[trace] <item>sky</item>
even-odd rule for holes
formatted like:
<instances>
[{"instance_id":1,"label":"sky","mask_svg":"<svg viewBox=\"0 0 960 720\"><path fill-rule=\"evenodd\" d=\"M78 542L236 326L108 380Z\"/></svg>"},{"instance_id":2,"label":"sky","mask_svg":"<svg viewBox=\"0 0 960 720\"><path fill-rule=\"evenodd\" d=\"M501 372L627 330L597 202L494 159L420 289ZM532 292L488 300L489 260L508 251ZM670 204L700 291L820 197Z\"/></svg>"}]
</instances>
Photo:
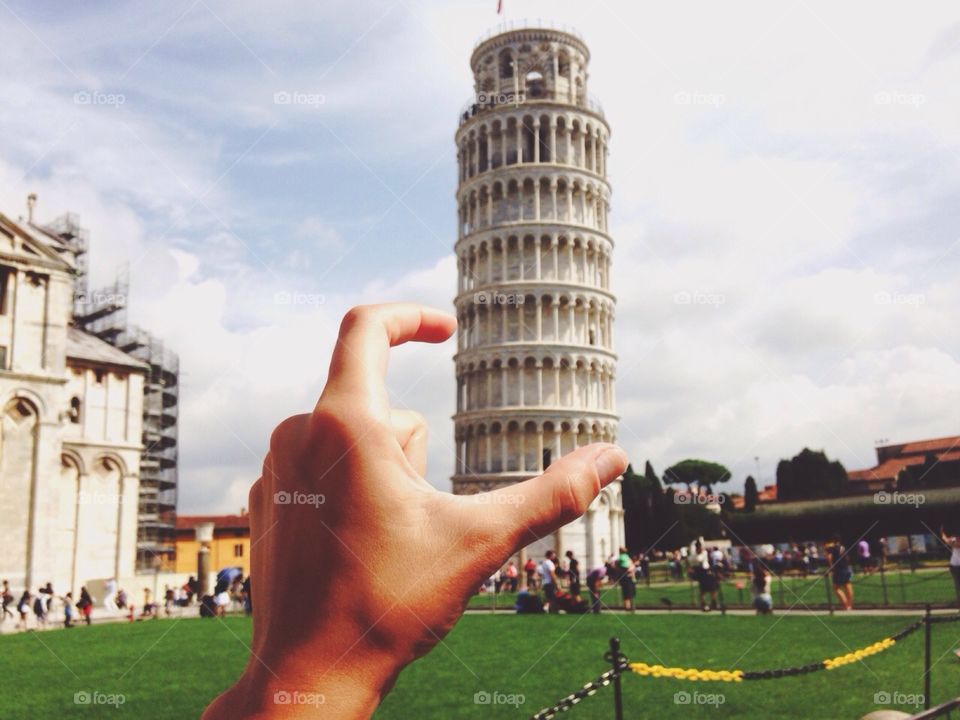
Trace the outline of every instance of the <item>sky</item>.
<instances>
[{"instance_id":1,"label":"sky","mask_svg":"<svg viewBox=\"0 0 960 720\"><path fill-rule=\"evenodd\" d=\"M636 466L650 460L659 472L687 456L719 461L732 470L734 491L750 473L772 484L777 461L811 446L855 469L873 466L875 443L960 434L960 228L960 12L953 3L797 2L663 3L506 0L500 17L494 1L370 0L271 3L201 0L79 3L0 0L5 39L0 46L0 212L23 216L28 192L37 192L39 221L74 211L91 234L91 284L104 285L129 266L131 318L164 338L181 355L180 513L238 512L258 474L271 428L286 416L310 410L320 392L340 316L355 303L412 300L451 310L456 287L455 133L458 112L473 93L468 57L477 39L502 22L541 21L577 29L592 50L588 90L601 102L612 131L608 174L612 185L613 289L618 296L615 336L620 441ZM421 411L431 424L429 482L447 490L453 466L454 346L451 341L439 346L405 346L394 351L388 379L393 404Z\"/></svg>"}]
</instances>

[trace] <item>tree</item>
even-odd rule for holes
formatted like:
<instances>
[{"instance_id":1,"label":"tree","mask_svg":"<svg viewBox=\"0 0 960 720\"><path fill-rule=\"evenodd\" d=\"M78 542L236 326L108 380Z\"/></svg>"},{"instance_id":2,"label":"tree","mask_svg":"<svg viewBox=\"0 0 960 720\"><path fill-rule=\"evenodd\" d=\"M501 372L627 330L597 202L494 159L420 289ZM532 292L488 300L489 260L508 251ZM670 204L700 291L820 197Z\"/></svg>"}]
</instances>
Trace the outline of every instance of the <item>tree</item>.
<instances>
[{"instance_id":1,"label":"tree","mask_svg":"<svg viewBox=\"0 0 960 720\"><path fill-rule=\"evenodd\" d=\"M717 463L696 459L686 459L672 466L665 472L664 479L668 484L685 484L688 491L692 493L692 487L695 483L697 488L705 490L708 494L712 494L713 485L729 481L730 473L726 467Z\"/></svg>"},{"instance_id":2,"label":"tree","mask_svg":"<svg viewBox=\"0 0 960 720\"><path fill-rule=\"evenodd\" d=\"M758 491L756 482L752 476L748 476L745 482L744 489L744 510L747 512L752 512L755 510L758 500Z\"/></svg>"},{"instance_id":3,"label":"tree","mask_svg":"<svg viewBox=\"0 0 960 720\"><path fill-rule=\"evenodd\" d=\"M799 454L789 460L781 460L777 467L777 500L791 500L835 497L844 494L847 484L847 473L840 461L830 461L823 451L813 451L805 447Z\"/></svg>"}]
</instances>

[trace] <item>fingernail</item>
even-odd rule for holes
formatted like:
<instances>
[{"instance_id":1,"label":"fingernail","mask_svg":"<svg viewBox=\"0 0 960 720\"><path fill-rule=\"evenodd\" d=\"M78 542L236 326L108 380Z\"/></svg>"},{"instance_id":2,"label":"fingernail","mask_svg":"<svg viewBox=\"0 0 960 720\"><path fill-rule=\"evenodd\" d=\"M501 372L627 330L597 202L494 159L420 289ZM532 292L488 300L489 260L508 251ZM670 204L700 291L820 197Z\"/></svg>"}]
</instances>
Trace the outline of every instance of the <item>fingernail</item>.
<instances>
[{"instance_id":1,"label":"fingernail","mask_svg":"<svg viewBox=\"0 0 960 720\"><path fill-rule=\"evenodd\" d=\"M602 480L606 482L610 481L625 470L628 463L628 458L622 449L616 446L612 446L600 453L595 459L595 466L598 473Z\"/></svg>"}]
</instances>

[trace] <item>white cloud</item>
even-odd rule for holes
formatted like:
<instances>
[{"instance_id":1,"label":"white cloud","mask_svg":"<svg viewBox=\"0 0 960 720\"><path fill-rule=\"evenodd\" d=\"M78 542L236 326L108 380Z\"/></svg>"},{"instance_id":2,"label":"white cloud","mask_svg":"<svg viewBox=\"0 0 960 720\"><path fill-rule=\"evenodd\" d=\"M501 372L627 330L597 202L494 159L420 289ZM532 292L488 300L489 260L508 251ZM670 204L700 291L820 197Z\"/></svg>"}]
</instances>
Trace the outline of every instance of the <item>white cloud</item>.
<instances>
[{"instance_id":1,"label":"white cloud","mask_svg":"<svg viewBox=\"0 0 960 720\"><path fill-rule=\"evenodd\" d=\"M933 436L960 431L960 338L953 328L958 289L960 152L957 27L951 2L907 6L748 3L732 16L727 6L702 6L695 20L682 8L606 2L593 6L563 1L550 4L555 20L577 25L592 48L591 91L601 99L613 129L610 164L614 193L614 288L620 299L616 328L621 439L637 464L650 457L659 469L693 454L730 464L738 482L761 459L761 480L770 481L776 461L810 444L856 467L871 463L873 440ZM5 67L0 112L0 210L19 215L27 192L38 191L41 219L74 209L91 232L93 284L108 282L123 261L131 264L134 318L180 351L183 373L181 507L186 512L236 510L257 473L271 426L288 414L309 410L322 386L338 319L351 304L407 298L449 309L455 290L453 117L472 90L467 61L479 29L495 20L491 9L431 1L410 6L364 0L358 4L293 3L282 13L248 2L215 9L230 31L202 5L187 13L122 5L58 21L18 10L60 60L27 32L14 34L0 51ZM443 487L452 468L453 346L398 348L388 376L394 402L421 410L431 423L430 480ZM77 105L77 90L126 93L120 107ZM322 106L292 106L273 103L276 91L323 94ZM506 8L511 17L543 15L543 4L517 0ZM677 103L684 91L723 98L711 105ZM678 292L714 299L709 303L677 303Z\"/></svg>"}]
</instances>

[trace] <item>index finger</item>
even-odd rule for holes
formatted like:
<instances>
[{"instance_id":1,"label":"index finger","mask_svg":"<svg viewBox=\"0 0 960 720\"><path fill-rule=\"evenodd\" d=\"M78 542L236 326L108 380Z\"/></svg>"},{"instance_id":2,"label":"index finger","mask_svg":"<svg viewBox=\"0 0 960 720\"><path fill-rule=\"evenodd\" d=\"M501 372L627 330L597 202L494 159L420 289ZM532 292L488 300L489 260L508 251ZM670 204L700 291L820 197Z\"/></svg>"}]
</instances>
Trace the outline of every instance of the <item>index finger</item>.
<instances>
[{"instance_id":1,"label":"index finger","mask_svg":"<svg viewBox=\"0 0 960 720\"><path fill-rule=\"evenodd\" d=\"M336 347L332 356L327 382L321 398L331 395L340 395L358 400L380 417L389 418L389 405L385 382L390 347L397 346L409 341L436 343L443 342L451 336L456 326L456 319L447 313L414 303L389 303L354 307L343 317Z\"/></svg>"}]
</instances>

